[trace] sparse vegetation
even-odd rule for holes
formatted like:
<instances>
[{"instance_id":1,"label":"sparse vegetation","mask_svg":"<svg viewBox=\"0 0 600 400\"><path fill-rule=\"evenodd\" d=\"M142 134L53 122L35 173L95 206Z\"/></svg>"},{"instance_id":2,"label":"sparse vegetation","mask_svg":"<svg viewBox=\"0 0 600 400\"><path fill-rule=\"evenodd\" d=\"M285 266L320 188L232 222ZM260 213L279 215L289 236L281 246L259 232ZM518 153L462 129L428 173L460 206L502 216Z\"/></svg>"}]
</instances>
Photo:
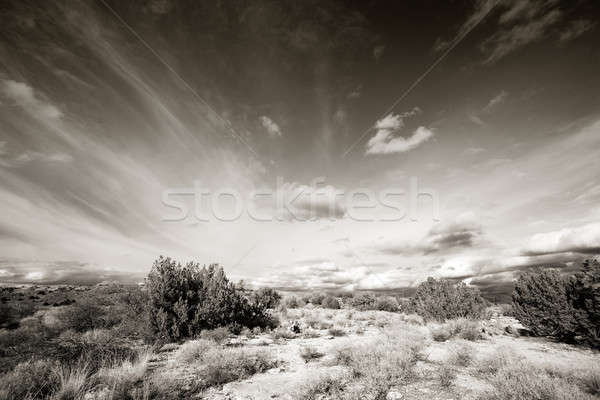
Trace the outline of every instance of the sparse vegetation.
<instances>
[{"instance_id":1,"label":"sparse vegetation","mask_svg":"<svg viewBox=\"0 0 600 400\"><path fill-rule=\"evenodd\" d=\"M319 351L314 347L310 346L305 346L300 349L300 357L306 362L308 362L317 359L322 358L325 354Z\"/></svg>"},{"instance_id":2,"label":"sparse vegetation","mask_svg":"<svg viewBox=\"0 0 600 400\"><path fill-rule=\"evenodd\" d=\"M427 380L443 393L459 394L466 374L488 381L493 389L477 394L481 400L514 399L591 399L600 390L600 370L593 364L569 368L557 365L534 365L508 348L501 348L488 355L477 354L476 349L495 345L493 340L481 341L483 334L490 335L490 323L472 317L434 318L399 312L397 298L364 293L351 297L344 293L344 310L331 305L340 297L313 292L310 297L321 305L308 304L301 307L299 297L286 297L280 302L276 293L266 290L253 292L228 282L219 268L194 268L182 274L199 274L205 277L192 284L187 279L180 280L189 289L200 285L204 293L218 292L217 298L210 301L168 303L183 316L195 316L186 322L176 321L174 326L165 325L164 330L185 335L164 345L165 339L151 323L153 293L136 288L108 285L82 290L83 296L68 293L69 299L55 299L66 304L28 313L11 329L0 329L0 354L6 372L0 376L0 398L36 400L82 399L107 400L171 400L201 396L229 382L240 381L240 387L253 384L247 378L293 361L304 360L301 368L315 372L315 378L299 384L293 395L300 399L355 400L364 398L385 399ZM565 278L565 286L574 285L587 296L594 293L594 278L584 271L578 278ZM493 318L493 328L503 334L505 320L501 306L494 306L482 311L481 316ZM181 293L173 288L180 266L174 265L174 277L156 280L161 295ZM418 359L433 367L429 372L414 372ZM581 306L588 321L593 320L593 302ZM253 325L256 315L268 317L273 325ZM287 374L285 366L256 379L261 382L272 374ZM448 316L456 312L456 297L450 297ZM441 283L442 291L464 290ZM226 313L211 320L206 322L213 313ZM576 332L591 332L582 325ZM441 357L430 358L437 348ZM191 303L196 311L184 312ZM195 326L193 321L201 321L202 330ZM460 373L461 385L453 383ZM523 340L513 336L506 336L507 340ZM259 310L257 314L247 314L247 310ZM186 299L193 299L195 295L188 293ZM192 332L193 340L184 340ZM276 320L281 325L271 329ZM229 298L234 306L229 310Z\"/></svg>"},{"instance_id":3,"label":"sparse vegetation","mask_svg":"<svg viewBox=\"0 0 600 400\"><path fill-rule=\"evenodd\" d=\"M445 388L452 386L455 378L456 378L456 372L453 367L447 365L443 365L439 368L438 373L439 385Z\"/></svg>"},{"instance_id":4,"label":"sparse vegetation","mask_svg":"<svg viewBox=\"0 0 600 400\"><path fill-rule=\"evenodd\" d=\"M332 296L327 296L323 299L322 304L323 308L333 309L340 309L341 305L338 299Z\"/></svg>"}]
</instances>

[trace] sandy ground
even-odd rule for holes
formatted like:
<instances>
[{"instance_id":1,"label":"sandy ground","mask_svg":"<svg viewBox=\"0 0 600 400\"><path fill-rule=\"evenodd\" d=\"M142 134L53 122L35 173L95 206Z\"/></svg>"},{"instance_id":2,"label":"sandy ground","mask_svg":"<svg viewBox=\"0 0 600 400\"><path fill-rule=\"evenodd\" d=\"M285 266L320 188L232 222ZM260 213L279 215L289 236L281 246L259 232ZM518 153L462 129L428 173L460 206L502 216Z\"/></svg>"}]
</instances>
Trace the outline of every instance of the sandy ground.
<instances>
[{"instance_id":1,"label":"sandy ground","mask_svg":"<svg viewBox=\"0 0 600 400\"><path fill-rule=\"evenodd\" d=\"M273 340L266 334L253 339L236 339L233 344L251 348L257 348L268 350L281 362L280 366L242 381L234 382L224 385L222 389L211 389L203 397L214 400L229 399L265 400L270 399L294 399L294 393L311 378L324 374L336 375L344 373L343 367L333 365L331 361L336 348L350 342L363 341L381 334L381 328L368 327L362 335L352 333L343 337L335 337L326 335L316 338L302 338ZM492 387L475 372L474 367L457 367L454 384L446 388L439 386L438 371L440 365L447 361L453 347L462 344L463 340L451 340L447 342L436 342L429 340L423 352L423 359L416 364L417 379L406 386L394 388L392 398L399 399L429 399L433 400L450 399L474 399L482 392ZM474 350L475 360L484 358L493 354L498 349L507 348L536 365L572 366L591 361L600 361L600 355L596 352L558 343L553 343L542 339L507 336L490 336L483 340L468 343ZM175 349L159 353L159 358L153 362L153 369L161 369L169 371L175 378L185 380L194 380L194 367L178 364L174 359ZM312 346L326 355L320 359L306 362L300 357L300 349L305 346Z\"/></svg>"}]
</instances>

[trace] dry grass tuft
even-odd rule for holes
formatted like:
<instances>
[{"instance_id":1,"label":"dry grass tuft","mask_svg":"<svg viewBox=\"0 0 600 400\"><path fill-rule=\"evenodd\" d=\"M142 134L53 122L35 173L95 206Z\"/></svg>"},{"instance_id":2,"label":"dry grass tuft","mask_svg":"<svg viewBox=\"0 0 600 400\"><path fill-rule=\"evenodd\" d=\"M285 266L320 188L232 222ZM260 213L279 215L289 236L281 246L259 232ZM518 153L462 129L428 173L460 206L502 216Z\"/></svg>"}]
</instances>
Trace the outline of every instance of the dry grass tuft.
<instances>
[{"instance_id":1,"label":"dry grass tuft","mask_svg":"<svg viewBox=\"0 0 600 400\"><path fill-rule=\"evenodd\" d=\"M317 350L315 347L311 346L305 346L300 349L300 356L305 362L309 362L316 359L322 358L325 354Z\"/></svg>"},{"instance_id":2,"label":"dry grass tuft","mask_svg":"<svg viewBox=\"0 0 600 400\"><path fill-rule=\"evenodd\" d=\"M442 365L439 369L438 372L438 376L439 382L442 387L447 387L445 388L452 386L453 382L456 377L456 373L454 369L450 366L446 365Z\"/></svg>"},{"instance_id":3,"label":"dry grass tuft","mask_svg":"<svg viewBox=\"0 0 600 400\"><path fill-rule=\"evenodd\" d=\"M204 354L210 349L216 346L214 342L204 339L195 340L186 342L180 346L175 355L175 360L182 363L190 363L195 362L201 360Z\"/></svg>"},{"instance_id":4,"label":"dry grass tuft","mask_svg":"<svg viewBox=\"0 0 600 400\"><path fill-rule=\"evenodd\" d=\"M333 327L329 329L328 332L331 336L338 337L345 336L346 334L346 332L342 329Z\"/></svg>"},{"instance_id":5,"label":"dry grass tuft","mask_svg":"<svg viewBox=\"0 0 600 400\"><path fill-rule=\"evenodd\" d=\"M455 343L450 350L450 355L448 361L453 365L464 367L468 366L473 362L474 351L472 347L467 343Z\"/></svg>"},{"instance_id":6,"label":"dry grass tuft","mask_svg":"<svg viewBox=\"0 0 600 400\"><path fill-rule=\"evenodd\" d=\"M345 399L344 394L346 383L343 378L329 375L323 375L310 380L298 388L294 396L295 399L302 400L320 400L325 398L328 399Z\"/></svg>"}]
</instances>

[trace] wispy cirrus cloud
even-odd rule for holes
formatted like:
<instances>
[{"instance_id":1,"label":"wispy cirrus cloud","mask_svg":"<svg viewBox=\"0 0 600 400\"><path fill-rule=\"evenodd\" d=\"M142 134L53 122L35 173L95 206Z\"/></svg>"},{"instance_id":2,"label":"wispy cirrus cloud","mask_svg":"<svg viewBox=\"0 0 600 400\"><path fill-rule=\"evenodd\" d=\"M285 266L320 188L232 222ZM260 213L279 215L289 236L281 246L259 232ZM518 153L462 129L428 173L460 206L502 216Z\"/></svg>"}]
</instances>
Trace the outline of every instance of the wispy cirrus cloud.
<instances>
[{"instance_id":1,"label":"wispy cirrus cloud","mask_svg":"<svg viewBox=\"0 0 600 400\"><path fill-rule=\"evenodd\" d=\"M494 18L498 28L495 33L485 38L481 44L480 49L484 56L481 64L488 65L493 64L517 50L528 45L554 35L556 30L560 28L567 16L559 2L555 0L511 0L507 1L489 0L482 0L475 3L475 7L457 31L457 37L468 31L485 15L495 6L496 10L487 18ZM581 19L571 23L559 33L557 40L562 43L575 39L593 28L594 24L587 20ZM438 38L434 46L434 51L444 51L453 41Z\"/></svg>"},{"instance_id":2,"label":"wispy cirrus cloud","mask_svg":"<svg viewBox=\"0 0 600 400\"><path fill-rule=\"evenodd\" d=\"M502 90L498 93L498 94L493 97L483 109L484 112L488 113L490 112L497 107L505 102L509 95L508 91Z\"/></svg>"},{"instance_id":3,"label":"wispy cirrus cloud","mask_svg":"<svg viewBox=\"0 0 600 400\"><path fill-rule=\"evenodd\" d=\"M560 34L559 40L562 45L570 41L575 39L594 28L596 24L588 20L579 19L571 22L567 28Z\"/></svg>"},{"instance_id":4,"label":"wispy cirrus cloud","mask_svg":"<svg viewBox=\"0 0 600 400\"><path fill-rule=\"evenodd\" d=\"M0 82L0 89L7 98L15 102L15 104L37 118L52 120L56 120L61 118L63 114L58 108L35 93L34 89L26 83L8 79L5 79Z\"/></svg>"}]
</instances>

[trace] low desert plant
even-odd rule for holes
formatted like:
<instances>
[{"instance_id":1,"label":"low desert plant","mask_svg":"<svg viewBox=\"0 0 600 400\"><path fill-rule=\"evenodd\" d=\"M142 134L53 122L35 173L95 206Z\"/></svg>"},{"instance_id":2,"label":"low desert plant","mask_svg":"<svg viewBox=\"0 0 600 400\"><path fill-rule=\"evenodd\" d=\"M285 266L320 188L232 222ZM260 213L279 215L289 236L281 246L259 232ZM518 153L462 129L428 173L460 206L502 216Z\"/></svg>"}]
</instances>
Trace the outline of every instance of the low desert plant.
<instances>
[{"instance_id":1,"label":"low desert plant","mask_svg":"<svg viewBox=\"0 0 600 400\"><path fill-rule=\"evenodd\" d=\"M429 325L429 327L432 337L435 341L442 342L446 341L452 338L460 338L465 340L474 341L478 340L482 338L481 328L479 322L463 318L457 318L459 319L450 320L442 324L433 323Z\"/></svg>"},{"instance_id":2,"label":"low desert plant","mask_svg":"<svg viewBox=\"0 0 600 400\"><path fill-rule=\"evenodd\" d=\"M349 302L352 307L362 311L370 310L374 310L376 303L377 299L374 295L367 293L363 293L349 299Z\"/></svg>"},{"instance_id":3,"label":"low desert plant","mask_svg":"<svg viewBox=\"0 0 600 400\"><path fill-rule=\"evenodd\" d=\"M456 377L456 373L454 369L450 366L446 365L441 365L438 371L438 377L440 385L440 386L445 387L451 387Z\"/></svg>"},{"instance_id":4,"label":"low desert plant","mask_svg":"<svg viewBox=\"0 0 600 400\"><path fill-rule=\"evenodd\" d=\"M335 356L335 362L348 368L352 381L357 383L358 392L351 394L356 397L348 398L385 398L391 387L406 382L414 376L414 366L419 358L422 345L424 339L419 332L412 332L409 326L401 326L403 334L399 335L398 331L392 330L384 333L383 337L372 341L348 345L337 349Z\"/></svg>"},{"instance_id":5,"label":"low desert plant","mask_svg":"<svg viewBox=\"0 0 600 400\"><path fill-rule=\"evenodd\" d=\"M452 337L452 334L448 327L444 325L432 325L434 326L430 326L430 330L433 340L439 342L444 342L448 340Z\"/></svg>"},{"instance_id":6,"label":"low desert plant","mask_svg":"<svg viewBox=\"0 0 600 400\"><path fill-rule=\"evenodd\" d=\"M279 327L271 332L271 337L276 340L281 339L292 339L296 337L296 334L294 333L290 330L283 327Z\"/></svg>"},{"instance_id":7,"label":"low desert plant","mask_svg":"<svg viewBox=\"0 0 600 400\"><path fill-rule=\"evenodd\" d=\"M29 361L18 364L13 370L0 376L0 398L7 400L38 399L45 398L57 390L60 383L58 376L55 372L59 367L56 363L45 360L40 360L36 361Z\"/></svg>"},{"instance_id":8,"label":"low desert plant","mask_svg":"<svg viewBox=\"0 0 600 400\"><path fill-rule=\"evenodd\" d=\"M300 400L319 400L324 398L331 399L343 399L346 383L341 377L337 377L330 375L324 375L311 379L307 382L299 386L293 398Z\"/></svg>"},{"instance_id":9,"label":"low desert plant","mask_svg":"<svg viewBox=\"0 0 600 400\"><path fill-rule=\"evenodd\" d=\"M85 365L78 365L78 366L58 368L56 372L59 380L59 388L52 396L52 400L76 400L82 398L88 389L90 389L92 385L90 369Z\"/></svg>"},{"instance_id":10,"label":"low desert plant","mask_svg":"<svg viewBox=\"0 0 600 400\"><path fill-rule=\"evenodd\" d=\"M333 309L340 309L341 305L338 299L332 296L327 296L323 299L322 304L323 308Z\"/></svg>"},{"instance_id":11,"label":"low desert plant","mask_svg":"<svg viewBox=\"0 0 600 400\"><path fill-rule=\"evenodd\" d=\"M221 327L213 329L205 330L201 331L199 337L202 339L212 341L216 343L222 343L228 339L230 335L229 329L225 327Z\"/></svg>"},{"instance_id":12,"label":"low desert plant","mask_svg":"<svg viewBox=\"0 0 600 400\"><path fill-rule=\"evenodd\" d=\"M500 347L490 355L478 361L476 367L478 372L484 375L494 375L500 370L517 363L522 359L509 347Z\"/></svg>"},{"instance_id":13,"label":"low desert plant","mask_svg":"<svg viewBox=\"0 0 600 400\"><path fill-rule=\"evenodd\" d=\"M213 386L219 386L229 382L247 378L257 373L261 373L277 366L278 362L267 352L258 350L249 350L238 348L229 348L225 349L217 348L213 348L206 353L202 358L202 362L203 368L199 374L200 382L198 383L201 389Z\"/></svg>"},{"instance_id":14,"label":"low desert plant","mask_svg":"<svg viewBox=\"0 0 600 400\"><path fill-rule=\"evenodd\" d=\"M494 389L486 392L480 395L479 399L484 400L537 400L541 399L548 400L591 400L595 397L581 389L572 379L549 374L543 370L523 362L520 362L507 365L499 369L489 380Z\"/></svg>"},{"instance_id":15,"label":"low desert plant","mask_svg":"<svg viewBox=\"0 0 600 400\"><path fill-rule=\"evenodd\" d=\"M300 352L300 357L306 362L308 362L317 359L322 358L325 354L319 351L319 350L312 346L305 346L300 349L299 354Z\"/></svg>"},{"instance_id":16,"label":"low desert plant","mask_svg":"<svg viewBox=\"0 0 600 400\"><path fill-rule=\"evenodd\" d=\"M395 312L399 311L400 307L398 300L394 297L388 296L381 296L376 299L374 307L377 310L382 311Z\"/></svg>"},{"instance_id":17,"label":"low desert plant","mask_svg":"<svg viewBox=\"0 0 600 400\"><path fill-rule=\"evenodd\" d=\"M474 352L473 348L467 343L457 343L452 346L450 351L450 355L448 361L453 365L464 367L469 366L473 360Z\"/></svg>"},{"instance_id":18,"label":"low desert plant","mask_svg":"<svg viewBox=\"0 0 600 400\"><path fill-rule=\"evenodd\" d=\"M200 339L198 340L188 341L181 345L177 351L175 355L175 360L181 363L191 363L202 359L202 356L211 348L215 347L215 342L204 339Z\"/></svg>"},{"instance_id":19,"label":"low desert plant","mask_svg":"<svg viewBox=\"0 0 600 400\"><path fill-rule=\"evenodd\" d=\"M338 337L345 336L346 332L342 329L333 327L328 330L329 335L336 337Z\"/></svg>"}]
</instances>

